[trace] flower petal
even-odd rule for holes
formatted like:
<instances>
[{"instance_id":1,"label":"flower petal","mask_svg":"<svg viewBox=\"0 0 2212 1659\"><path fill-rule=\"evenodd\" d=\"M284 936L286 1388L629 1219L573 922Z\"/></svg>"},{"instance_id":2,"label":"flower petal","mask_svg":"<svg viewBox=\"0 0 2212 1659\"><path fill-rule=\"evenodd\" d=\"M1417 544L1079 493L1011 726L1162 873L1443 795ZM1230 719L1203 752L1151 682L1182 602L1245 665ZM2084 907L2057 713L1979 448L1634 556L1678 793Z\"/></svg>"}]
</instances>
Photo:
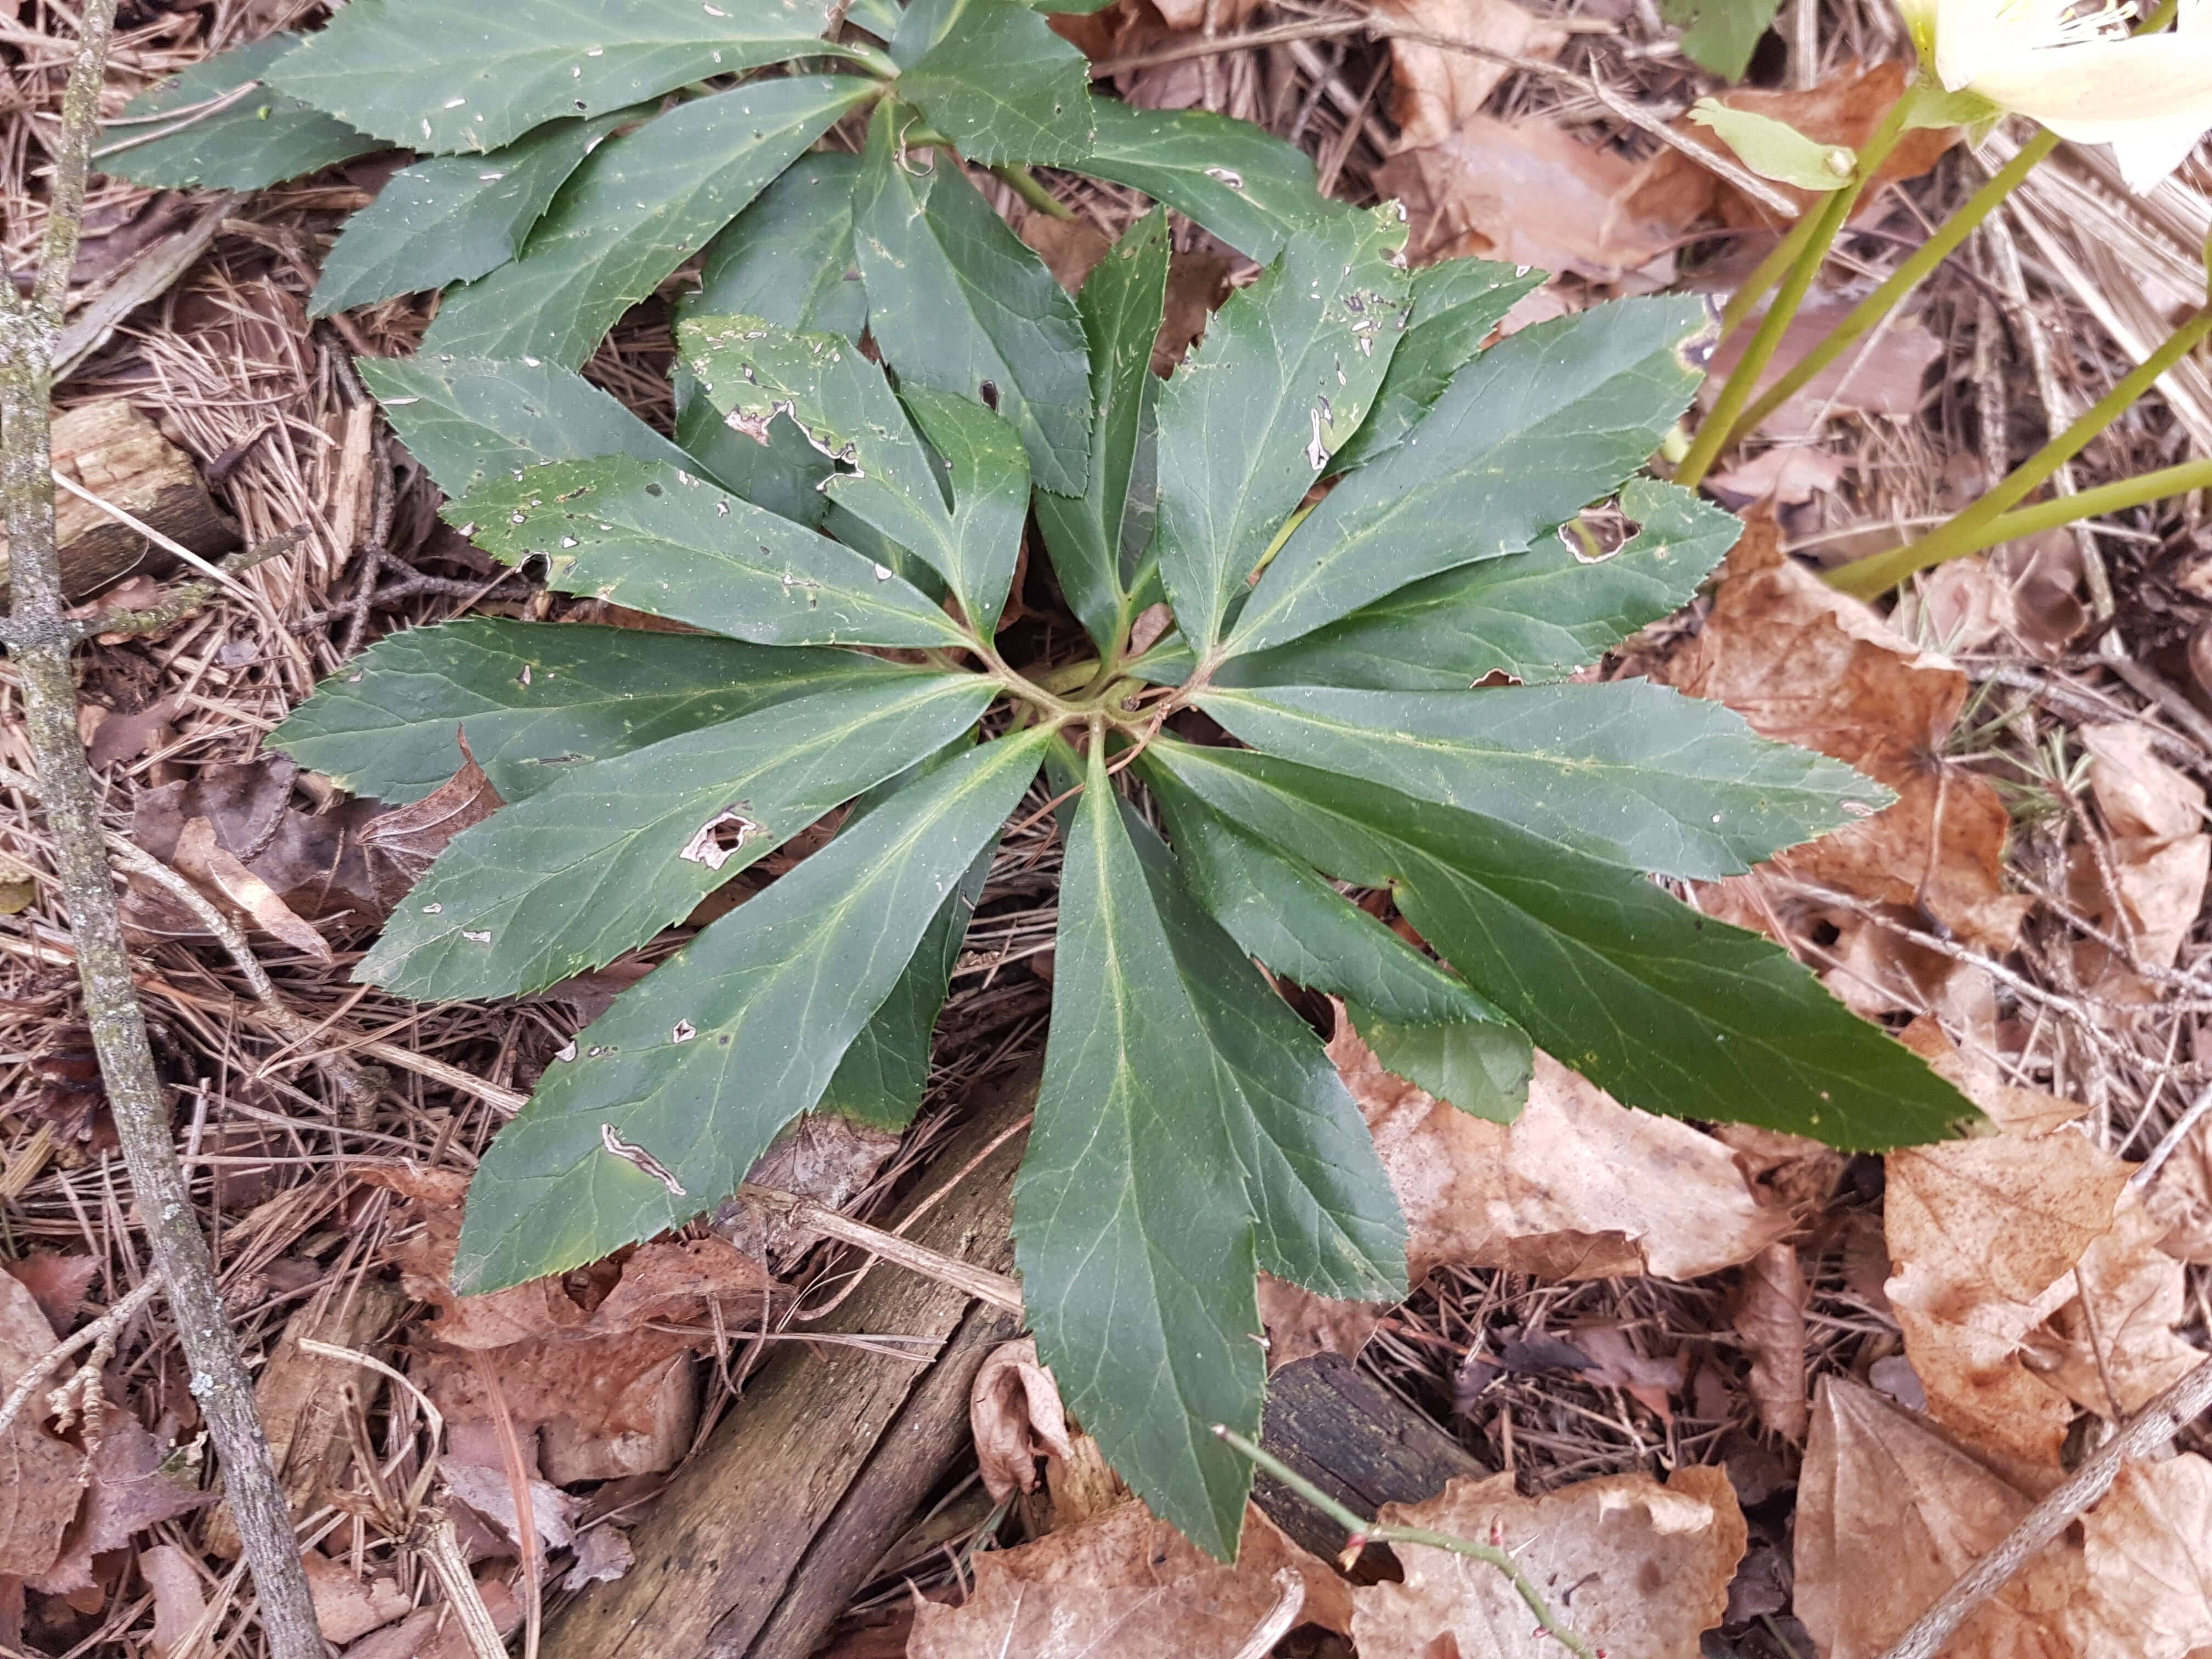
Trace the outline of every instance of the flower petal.
<instances>
[{"instance_id":1,"label":"flower petal","mask_svg":"<svg viewBox=\"0 0 2212 1659\"><path fill-rule=\"evenodd\" d=\"M2212 32L2193 29L2130 40L2103 40L2024 52L1975 52L1972 75L1961 84L2003 107L2027 116L2074 143L2112 143L2133 188L2145 189L2172 169L2212 125ZM1939 60L1948 42L1938 34Z\"/></svg>"}]
</instances>

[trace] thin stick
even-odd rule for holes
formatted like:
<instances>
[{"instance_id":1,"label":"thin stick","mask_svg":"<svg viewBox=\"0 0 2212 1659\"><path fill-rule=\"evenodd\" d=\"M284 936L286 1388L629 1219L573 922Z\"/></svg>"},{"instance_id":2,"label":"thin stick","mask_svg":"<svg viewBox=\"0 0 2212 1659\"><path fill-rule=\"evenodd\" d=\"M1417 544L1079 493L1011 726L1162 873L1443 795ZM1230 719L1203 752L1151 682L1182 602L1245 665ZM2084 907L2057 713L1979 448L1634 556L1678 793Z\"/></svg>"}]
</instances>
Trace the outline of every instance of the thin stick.
<instances>
[{"instance_id":1,"label":"thin stick","mask_svg":"<svg viewBox=\"0 0 2212 1659\"><path fill-rule=\"evenodd\" d=\"M1223 1425L1212 1428L1214 1435L1346 1530L1349 1535L1344 1553L1348 1564L1368 1542L1422 1545L1486 1562L1504 1574L1544 1631L1578 1659L1599 1659L1595 1650L1559 1619L1535 1585L1509 1552L1500 1546L1482 1544L1435 1531L1364 1521L1353 1511L1279 1459Z\"/></svg>"},{"instance_id":2,"label":"thin stick","mask_svg":"<svg viewBox=\"0 0 2212 1659\"><path fill-rule=\"evenodd\" d=\"M162 1284L157 1272L149 1277L91 1323L61 1341L34 1362L15 1382L3 1401L0 1401L0 1436L5 1436L40 1385L58 1364L85 1346L98 1344L112 1337L149 1301Z\"/></svg>"},{"instance_id":3,"label":"thin stick","mask_svg":"<svg viewBox=\"0 0 2212 1659\"><path fill-rule=\"evenodd\" d=\"M2207 1359L2152 1402L2075 1474L2034 1508L2001 1543L1960 1578L1886 1654L1883 1659L1932 1659L1970 1615L2005 1586L2039 1551L2106 1494L2126 1462L2148 1457L2212 1404L2212 1359Z\"/></svg>"},{"instance_id":4,"label":"thin stick","mask_svg":"<svg viewBox=\"0 0 2212 1659\"><path fill-rule=\"evenodd\" d=\"M52 475L53 483L199 570L205 576L252 603L258 596L216 565L179 542L141 520L125 509L89 491L56 469Z\"/></svg>"}]
</instances>

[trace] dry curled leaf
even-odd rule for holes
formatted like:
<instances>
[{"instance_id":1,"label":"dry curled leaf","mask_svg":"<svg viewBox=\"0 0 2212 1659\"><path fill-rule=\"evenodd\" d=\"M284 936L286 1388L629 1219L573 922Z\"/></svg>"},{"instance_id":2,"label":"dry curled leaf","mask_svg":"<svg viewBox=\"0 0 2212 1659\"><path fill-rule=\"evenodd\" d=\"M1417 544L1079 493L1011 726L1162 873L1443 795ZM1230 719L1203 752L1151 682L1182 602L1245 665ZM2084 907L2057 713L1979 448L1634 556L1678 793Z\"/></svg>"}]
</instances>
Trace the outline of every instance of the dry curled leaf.
<instances>
[{"instance_id":1,"label":"dry curled leaf","mask_svg":"<svg viewBox=\"0 0 2212 1659\"><path fill-rule=\"evenodd\" d=\"M1281 1597L1277 1572L1291 1571L1304 1594L1298 1620L1345 1634L1352 1620L1349 1589L1332 1570L1294 1545L1257 1510L1248 1506L1239 1557L1233 1565L1214 1561L1133 1500L1027 1545L975 1556L975 1589L960 1607L920 1603L908 1651L910 1659L972 1659L985 1654L1030 1659L1089 1659L1109 1648L1116 1659L1233 1659Z\"/></svg>"},{"instance_id":2,"label":"dry curled leaf","mask_svg":"<svg viewBox=\"0 0 2212 1659\"><path fill-rule=\"evenodd\" d=\"M325 967L335 963L335 956L320 933L294 911L268 883L218 843L212 823L204 817L188 819L179 835L171 860L176 868L225 907L248 918L263 931Z\"/></svg>"},{"instance_id":3,"label":"dry curled leaf","mask_svg":"<svg viewBox=\"0 0 2212 1659\"><path fill-rule=\"evenodd\" d=\"M1040 1363L1033 1337L1001 1343L985 1359L969 1390L969 1418L983 1484L994 1503L1005 1503L1016 1493L1035 1491L1037 1482L1036 1459L1051 1454L1066 1459L1073 1455L1064 1408L1049 1369Z\"/></svg>"},{"instance_id":4,"label":"dry curled leaf","mask_svg":"<svg viewBox=\"0 0 2212 1659\"><path fill-rule=\"evenodd\" d=\"M1503 1545L1577 1636L1613 1659L1683 1659L1698 1652L1699 1634L1720 1623L1748 1534L1727 1475L1717 1467L1678 1468L1665 1486L1639 1472L1580 1482L1534 1499L1516 1497L1511 1475L1453 1480L1439 1497L1420 1504L1384 1505L1378 1520ZM1354 1590L1353 1639L1362 1659L1434 1659L1447 1636L1461 1655L1491 1659L1553 1659L1561 1650L1539 1626L1506 1577L1485 1562L1425 1546L1395 1546L1406 1571L1403 1583L1377 1583Z\"/></svg>"},{"instance_id":5,"label":"dry curled leaf","mask_svg":"<svg viewBox=\"0 0 2212 1659\"><path fill-rule=\"evenodd\" d=\"M1735 1301L1734 1325L1752 1359L1747 1388L1762 1424L1771 1431L1795 1443L1803 1440L1810 1419L1806 1391L1806 1310L1810 1292L1794 1245L1778 1242L1747 1265Z\"/></svg>"},{"instance_id":6,"label":"dry curled leaf","mask_svg":"<svg viewBox=\"0 0 2212 1659\"><path fill-rule=\"evenodd\" d=\"M1538 1051L1527 1107L1510 1127L1475 1118L1443 1103L1382 1068L1347 1020L1340 1018L1329 1053L1362 1109L1410 1226L1409 1263L1416 1279L1437 1264L1499 1267L1553 1279L1575 1279L1646 1273L1684 1280L1748 1261L1792 1225L1788 1214L1762 1207L1729 1147L1686 1124L1623 1106L1589 1081Z\"/></svg>"},{"instance_id":7,"label":"dry curled leaf","mask_svg":"<svg viewBox=\"0 0 2212 1659\"><path fill-rule=\"evenodd\" d=\"M409 884L418 879L456 836L467 828L487 818L506 804L472 757L464 732L456 734L465 763L456 774L420 800L380 813L364 824L358 834L362 843L374 854L380 854L404 875Z\"/></svg>"},{"instance_id":8,"label":"dry curled leaf","mask_svg":"<svg viewBox=\"0 0 2212 1659\"><path fill-rule=\"evenodd\" d=\"M1392 40L1393 114L1401 130L1397 148L1405 149L1441 143L1464 119L1477 113L1510 71L1507 66L1477 55L1402 39ZM1425 33L1524 58L1550 59L1571 36L1549 18L1539 16L1510 0L1387 0L1381 9L1401 24Z\"/></svg>"}]
</instances>

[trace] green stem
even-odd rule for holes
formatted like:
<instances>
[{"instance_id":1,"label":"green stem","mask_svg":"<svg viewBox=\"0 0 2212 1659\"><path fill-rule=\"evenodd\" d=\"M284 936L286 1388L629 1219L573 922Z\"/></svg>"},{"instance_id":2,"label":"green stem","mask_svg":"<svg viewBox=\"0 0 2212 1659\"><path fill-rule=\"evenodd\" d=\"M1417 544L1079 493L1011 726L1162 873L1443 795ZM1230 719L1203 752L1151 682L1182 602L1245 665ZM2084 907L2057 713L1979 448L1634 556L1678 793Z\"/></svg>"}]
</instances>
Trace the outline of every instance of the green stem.
<instances>
[{"instance_id":1,"label":"green stem","mask_svg":"<svg viewBox=\"0 0 2212 1659\"><path fill-rule=\"evenodd\" d=\"M1369 1541L1422 1545L1484 1561L1504 1575L1544 1630L1577 1659L1596 1659L1595 1650L1555 1615L1537 1588L1507 1550L1434 1531L1368 1522L1271 1454L1222 1425L1212 1429L1214 1435L1348 1532L1347 1554Z\"/></svg>"},{"instance_id":2,"label":"green stem","mask_svg":"<svg viewBox=\"0 0 2212 1659\"><path fill-rule=\"evenodd\" d=\"M2212 459L2185 463L2049 500L2001 514L1986 523L1970 544L1942 555L1943 559L1960 556L2041 532L2212 486ZM1870 599L1894 581L1856 580L1856 573L1868 562L1844 566L1827 574L1831 584L1857 597ZM1914 554L1927 544L1924 541L1897 551ZM1928 563L1919 563L1913 569L1928 568Z\"/></svg>"},{"instance_id":3,"label":"green stem","mask_svg":"<svg viewBox=\"0 0 2212 1659\"><path fill-rule=\"evenodd\" d=\"M1811 234L1818 216L1809 212L1798 219L1790 230L1738 289L1722 312L1720 340L1724 341L1753 316L1757 304L1794 265Z\"/></svg>"},{"instance_id":4,"label":"green stem","mask_svg":"<svg viewBox=\"0 0 2212 1659\"><path fill-rule=\"evenodd\" d=\"M1917 83L1892 106L1859 155L1856 175L1848 185L1832 193L1815 217L1775 298L1676 471L1674 482L1686 488L1696 488L1717 459L1808 290L1838 232L1905 130L1907 120L1923 90Z\"/></svg>"},{"instance_id":5,"label":"green stem","mask_svg":"<svg viewBox=\"0 0 2212 1659\"><path fill-rule=\"evenodd\" d=\"M1073 210L1057 199L1025 165L1017 163L996 166L990 170L1028 204L1052 217L1063 220L1073 220L1078 216Z\"/></svg>"},{"instance_id":6,"label":"green stem","mask_svg":"<svg viewBox=\"0 0 2212 1659\"><path fill-rule=\"evenodd\" d=\"M2059 143L2058 137L2046 130L2037 134L1945 224L1900 264L1893 273L1848 313L1810 352L1772 384L1736 422L1722 443L1723 449L1744 440L1789 398L1869 330L1922 283L1955 250Z\"/></svg>"},{"instance_id":7,"label":"green stem","mask_svg":"<svg viewBox=\"0 0 2212 1659\"><path fill-rule=\"evenodd\" d=\"M1990 544L1985 532L2000 518L2083 449L2212 333L2212 305L2201 310L2078 419L1971 506L1920 540L1842 568L1832 580L1841 591L1869 598L1898 584L1914 573Z\"/></svg>"}]
</instances>

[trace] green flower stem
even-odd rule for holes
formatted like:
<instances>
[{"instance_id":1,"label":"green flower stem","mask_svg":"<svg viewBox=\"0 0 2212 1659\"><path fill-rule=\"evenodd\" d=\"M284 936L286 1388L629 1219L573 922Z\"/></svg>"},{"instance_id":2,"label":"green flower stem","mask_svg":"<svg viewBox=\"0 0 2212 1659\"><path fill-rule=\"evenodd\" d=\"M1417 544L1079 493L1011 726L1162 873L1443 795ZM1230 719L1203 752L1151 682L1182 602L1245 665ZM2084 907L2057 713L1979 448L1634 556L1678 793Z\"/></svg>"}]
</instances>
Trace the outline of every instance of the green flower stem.
<instances>
[{"instance_id":1,"label":"green flower stem","mask_svg":"<svg viewBox=\"0 0 2212 1659\"><path fill-rule=\"evenodd\" d=\"M1789 398L1869 331L1936 269L2059 143L2058 136L2047 131L2039 131L1945 224L1899 266L1894 273L1866 297L1795 366L1782 375L1737 421L1723 442L1723 448L1744 440Z\"/></svg>"},{"instance_id":2,"label":"green flower stem","mask_svg":"<svg viewBox=\"0 0 2212 1659\"><path fill-rule=\"evenodd\" d=\"M1596 1659L1596 1651L1555 1615L1538 1589L1507 1550L1431 1530L1369 1522L1268 1452L1224 1425L1214 1425L1213 1434L1347 1531L1346 1555L1353 1555L1368 1541L1424 1545L1483 1561L1504 1573L1544 1631L1578 1659Z\"/></svg>"},{"instance_id":3,"label":"green flower stem","mask_svg":"<svg viewBox=\"0 0 2212 1659\"><path fill-rule=\"evenodd\" d=\"M1891 106L1860 154L1856 174L1850 183L1832 193L1811 221L1812 227L1759 325L1677 470L1674 482L1686 488L1696 488L1717 459L1808 290L1833 241L1883 162L1905 131L1907 120L1925 89L1917 83Z\"/></svg>"},{"instance_id":4,"label":"green flower stem","mask_svg":"<svg viewBox=\"0 0 2212 1659\"><path fill-rule=\"evenodd\" d=\"M2045 501L2001 514L1988 521L1969 543L1942 554L1939 559L1914 562L1904 574L1927 568L1933 563L1993 547L2019 538L2197 489L2212 488L2212 459L2189 462ZM1879 573L1861 578L1858 573L1874 559L1841 567L1827 574L1831 585L1857 598L1870 599L1904 577ZM1878 557L1886 562L1899 554L1917 555L1933 537Z\"/></svg>"},{"instance_id":5,"label":"green flower stem","mask_svg":"<svg viewBox=\"0 0 2212 1659\"><path fill-rule=\"evenodd\" d=\"M1809 212L1802 216L1738 289L1722 311L1720 340L1724 341L1753 316L1756 306L1795 264L1813 230L1818 215Z\"/></svg>"},{"instance_id":6,"label":"green flower stem","mask_svg":"<svg viewBox=\"0 0 2212 1659\"><path fill-rule=\"evenodd\" d=\"M1015 163L994 167L991 171L1029 205L1055 219L1072 220L1077 216L1073 210L1057 199L1025 165Z\"/></svg>"},{"instance_id":7,"label":"green flower stem","mask_svg":"<svg viewBox=\"0 0 2212 1659\"><path fill-rule=\"evenodd\" d=\"M2147 392L2161 375L2185 358L2212 333L2212 305L2201 310L2079 418L1978 500L1923 538L1843 568L1832 578L1838 588L1861 597L1871 597L1899 584L1912 574L1994 544L1987 532L1998 520L2079 453ZM2078 502L2096 491L2070 499Z\"/></svg>"}]
</instances>

